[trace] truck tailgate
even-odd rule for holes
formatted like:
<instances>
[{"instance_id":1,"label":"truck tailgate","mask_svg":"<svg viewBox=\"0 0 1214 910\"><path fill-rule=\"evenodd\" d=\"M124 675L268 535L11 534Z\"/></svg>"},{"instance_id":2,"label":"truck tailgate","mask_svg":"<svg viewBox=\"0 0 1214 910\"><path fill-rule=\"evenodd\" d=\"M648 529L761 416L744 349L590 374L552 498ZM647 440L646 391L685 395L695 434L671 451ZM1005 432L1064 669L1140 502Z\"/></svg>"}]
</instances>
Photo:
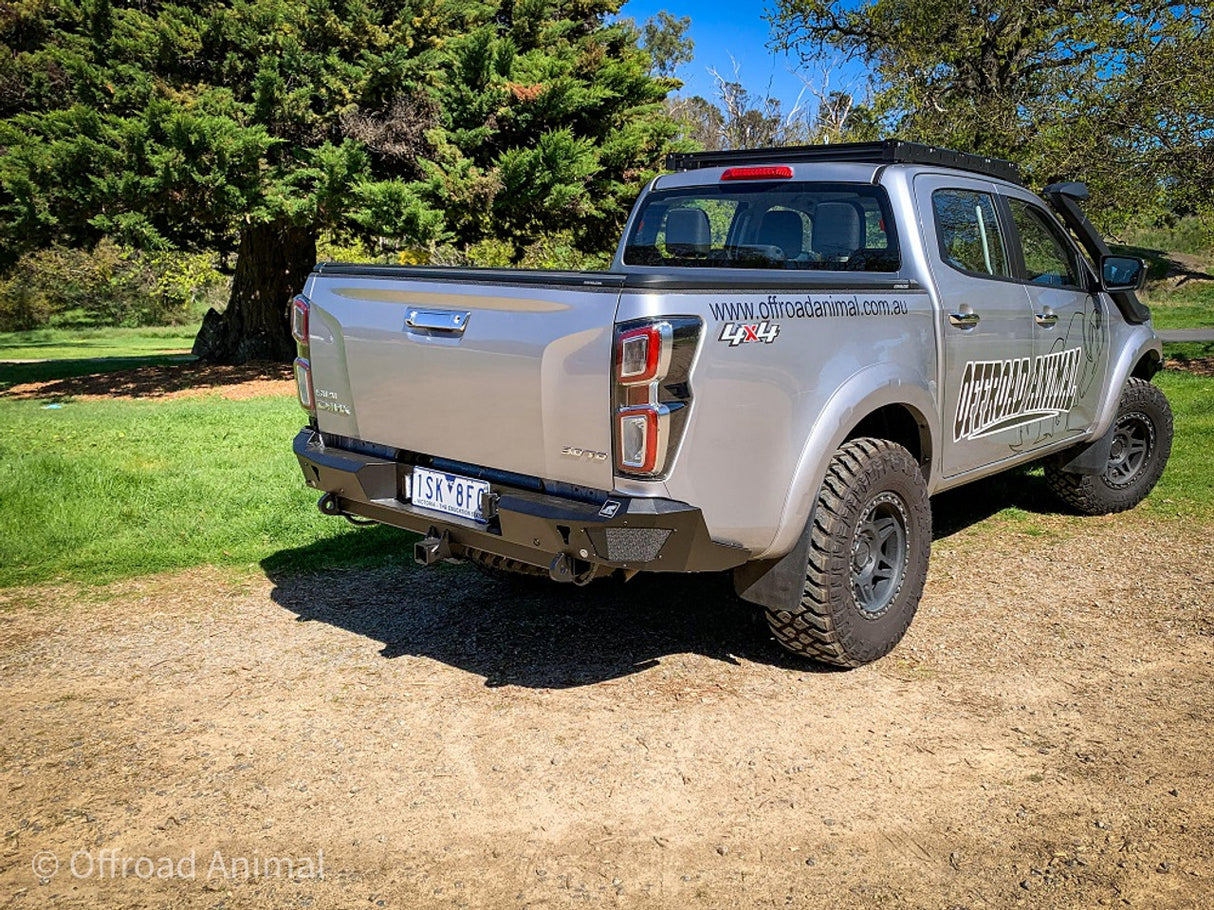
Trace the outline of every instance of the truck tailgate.
<instances>
[{"instance_id":1,"label":"truck tailgate","mask_svg":"<svg viewBox=\"0 0 1214 910\"><path fill-rule=\"evenodd\" d=\"M443 270L441 281L422 271L325 266L311 279L305 293L310 298L310 354L320 430L438 457L605 490L613 486L610 368L619 277L589 273L515 273Z\"/></svg>"}]
</instances>

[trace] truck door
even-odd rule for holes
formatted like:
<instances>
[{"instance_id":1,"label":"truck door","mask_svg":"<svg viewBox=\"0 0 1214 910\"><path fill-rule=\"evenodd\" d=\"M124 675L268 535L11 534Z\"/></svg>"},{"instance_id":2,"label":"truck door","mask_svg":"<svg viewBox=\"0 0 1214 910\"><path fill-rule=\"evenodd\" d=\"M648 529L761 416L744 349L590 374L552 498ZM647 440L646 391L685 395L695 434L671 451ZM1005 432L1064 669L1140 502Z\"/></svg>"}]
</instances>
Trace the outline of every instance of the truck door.
<instances>
[{"instance_id":1,"label":"truck door","mask_svg":"<svg viewBox=\"0 0 1214 910\"><path fill-rule=\"evenodd\" d=\"M1004 460L1016 454L1025 444L1025 428L1017 418L1016 404L1034 355L1033 314L1023 286L1014 273L1006 231L999 218L996 188L989 182L955 176L924 174L915 178L915 189L930 265L939 296L940 335L943 340L943 379L941 403L944 430L942 466L945 476L954 476Z\"/></svg>"},{"instance_id":2,"label":"truck door","mask_svg":"<svg viewBox=\"0 0 1214 910\"><path fill-rule=\"evenodd\" d=\"M1094 424L1104 388L1109 358L1108 304L1098 293L1092 291L1094 276L1058 221L1037 201L1010 195L1006 199L1013 226L1011 244L1013 264L1022 275L1023 286L1033 313L1034 355L1044 382L1038 403L1048 416L1033 425L1035 447L1082 435Z\"/></svg>"}]
</instances>

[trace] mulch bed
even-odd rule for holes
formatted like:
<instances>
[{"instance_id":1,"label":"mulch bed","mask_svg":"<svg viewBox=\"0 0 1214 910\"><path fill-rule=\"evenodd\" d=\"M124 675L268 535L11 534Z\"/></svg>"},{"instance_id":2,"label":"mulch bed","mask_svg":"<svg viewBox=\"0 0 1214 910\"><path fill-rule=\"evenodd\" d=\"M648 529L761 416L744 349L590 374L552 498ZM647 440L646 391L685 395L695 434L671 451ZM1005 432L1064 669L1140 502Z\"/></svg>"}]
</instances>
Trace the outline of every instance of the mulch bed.
<instances>
[{"instance_id":1,"label":"mulch bed","mask_svg":"<svg viewBox=\"0 0 1214 910\"><path fill-rule=\"evenodd\" d=\"M67 399L86 400L109 399L165 399L214 395L231 400L240 400L255 397L295 394L291 366L287 364L260 362L236 366L189 363L137 367L133 369L15 385L0 395L18 399Z\"/></svg>"},{"instance_id":2,"label":"mulch bed","mask_svg":"<svg viewBox=\"0 0 1214 910\"><path fill-rule=\"evenodd\" d=\"M1191 358L1183 361L1168 358L1165 363L1166 368L1190 373L1202 376L1214 376L1214 357Z\"/></svg>"}]
</instances>

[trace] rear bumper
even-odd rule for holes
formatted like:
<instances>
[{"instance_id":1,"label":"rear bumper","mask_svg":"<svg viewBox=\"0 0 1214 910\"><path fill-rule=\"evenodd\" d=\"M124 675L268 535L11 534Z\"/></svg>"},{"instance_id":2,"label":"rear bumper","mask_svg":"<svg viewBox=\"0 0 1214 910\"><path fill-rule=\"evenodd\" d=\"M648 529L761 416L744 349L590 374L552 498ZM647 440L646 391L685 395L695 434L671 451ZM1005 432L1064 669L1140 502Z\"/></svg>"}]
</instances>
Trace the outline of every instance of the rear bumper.
<instances>
[{"instance_id":1,"label":"rear bumper","mask_svg":"<svg viewBox=\"0 0 1214 910\"><path fill-rule=\"evenodd\" d=\"M323 444L318 434L306 428L295 437L293 447L308 485L335 497L336 511L446 540L452 555L459 557L472 549L548 569L560 556L602 568L670 572L724 571L748 561L750 552L742 547L711 540L700 509L673 500L611 494L594 503L491 483L495 513L487 524L414 507L406 498L412 464Z\"/></svg>"}]
</instances>

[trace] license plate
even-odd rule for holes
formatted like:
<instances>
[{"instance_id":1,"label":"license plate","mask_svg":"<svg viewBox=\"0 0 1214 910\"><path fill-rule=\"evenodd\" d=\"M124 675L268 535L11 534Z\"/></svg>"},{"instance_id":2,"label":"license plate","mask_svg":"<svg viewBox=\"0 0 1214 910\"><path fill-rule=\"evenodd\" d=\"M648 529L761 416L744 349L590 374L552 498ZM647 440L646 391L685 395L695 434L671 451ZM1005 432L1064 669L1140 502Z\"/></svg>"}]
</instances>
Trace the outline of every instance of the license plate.
<instances>
[{"instance_id":1,"label":"license plate","mask_svg":"<svg viewBox=\"0 0 1214 910\"><path fill-rule=\"evenodd\" d=\"M412 474L411 491L411 500L414 506L481 522L485 521L481 505L482 494L489 492L491 486L488 482L422 468L415 467Z\"/></svg>"}]
</instances>

